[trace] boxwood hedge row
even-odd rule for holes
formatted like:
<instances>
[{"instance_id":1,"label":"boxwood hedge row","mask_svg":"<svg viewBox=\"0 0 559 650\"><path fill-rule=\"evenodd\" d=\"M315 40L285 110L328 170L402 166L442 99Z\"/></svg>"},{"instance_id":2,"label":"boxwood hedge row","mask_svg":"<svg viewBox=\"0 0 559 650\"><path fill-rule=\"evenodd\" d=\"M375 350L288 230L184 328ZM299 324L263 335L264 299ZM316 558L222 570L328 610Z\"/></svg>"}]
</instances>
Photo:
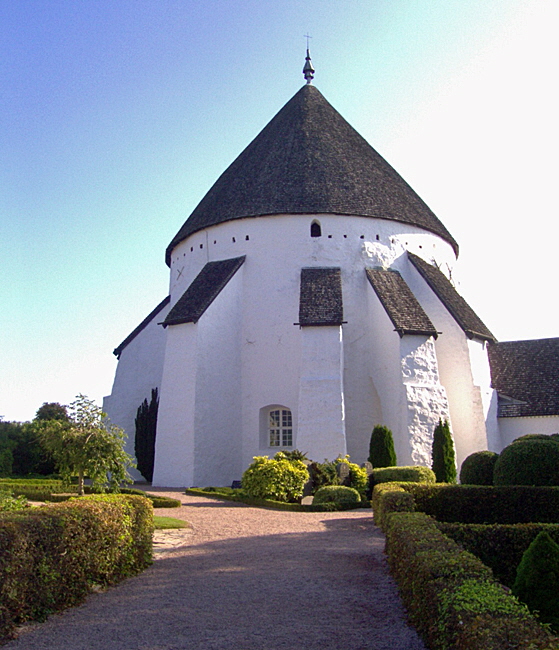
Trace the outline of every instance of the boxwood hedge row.
<instances>
[{"instance_id":1,"label":"boxwood hedge row","mask_svg":"<svg viewBox=\"0 0 559 650\"><path fill-rule=\"evenodd\" d=\"M51 613L79 603L95 584L108 585L140 572L152 562L153 508L145 497L117 495L95 495L20 512L2 514L0 518L0 640L8 638L12 635L16 625L26 620L43 619Z\"/></svg>"},{"instance_id":2,"label":"boxwood hedge row","mask_svg":"<svg viewBox=\"0 0 559 650\"><path fill-rule=\"evenodd\" d=\"M412 512L423 508L428 501L442 501L440 490L450 486L434 486L406 483L385 483L375 487L372 504L376 522L385 532L388 561L412 623L432 650L558 650L559 639L553 636L494 578L490 568L477 557L461 548L455 541L441 532L436 521L424 512ZM421 505L417 501L418 494L423 500ZM437 487L439 492L428 489Z\"/></svg>"}]
</instances>

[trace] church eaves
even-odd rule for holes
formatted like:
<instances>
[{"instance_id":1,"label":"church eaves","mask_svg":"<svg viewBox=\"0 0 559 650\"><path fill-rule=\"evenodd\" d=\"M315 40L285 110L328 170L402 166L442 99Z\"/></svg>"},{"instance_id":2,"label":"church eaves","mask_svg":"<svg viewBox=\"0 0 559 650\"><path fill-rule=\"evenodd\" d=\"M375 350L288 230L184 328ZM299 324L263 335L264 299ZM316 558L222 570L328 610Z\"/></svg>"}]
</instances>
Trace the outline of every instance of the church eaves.
<instances>
[{"instance_id":1,"label":"church eaves","mask_svg":"<svg viewBox=\"0 0 559 650\"><path fill-rule=\"evenodd\" d=\"M435 266L408 251L408 258L467 336L472 339L478 339L493 342L497 340L462 296L458 293L447 277Z\"/></svg>"},{"instance_id":2,"label":"church eaves","mask_svg":"<svg viewBox=\"0 0 559 650\"><path fill-rule=\"evenodd\" d=\"M172 308L163 323L163 327L191 322L196 323L239 269L245 260L245 255L237 258L208 262L192 282L185 292Z\"/></svg>"},{"instance_id":3,"label":"church eaves","mask_svg":"<svg viewBox=\"0 0 559 650\"><path fill-rule=\"evenodd\" d=\"M390 270L374 269L368 268L366 274L368 279L400 337L406 334L432 336L436 339L438 334L434 326L405 281L397 271Z\"/></svg>"},{"instance_id":4,"label":"church eaves","mask_svg":"<svg viewBox=\"0 0 559 650\"><path fill-rule=\"evenodd\" d=\"M341 269L337 267L314 267L301 269L299 320L299 326L334 326L343 324L343 306L341 276Z\"/></svg>"},{"instance_id":5,"label":"church eaves","mask_svg":"<svg viewBox=\"0 0 559 650\"><path fill-rule=\"evenodd\" d=\"M327 101L314 85L304 85L223 173L194 210L167 248L166 259L169 265L173 247L195 232L220 223L241 218L288 214L334 214L344 216L360 216L390 220L416 226L438 235L450 244L458 255L458 244L431 210L405 181Z\"/></svg>"}]
</instances>

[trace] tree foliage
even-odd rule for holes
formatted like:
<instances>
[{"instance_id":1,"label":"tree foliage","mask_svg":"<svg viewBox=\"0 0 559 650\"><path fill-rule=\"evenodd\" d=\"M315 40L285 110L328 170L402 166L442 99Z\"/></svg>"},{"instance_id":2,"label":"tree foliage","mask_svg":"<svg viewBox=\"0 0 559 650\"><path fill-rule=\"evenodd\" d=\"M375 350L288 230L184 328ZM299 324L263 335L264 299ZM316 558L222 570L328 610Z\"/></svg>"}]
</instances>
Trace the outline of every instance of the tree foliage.
<instances>
[{"instance_id":1,"label":"tree foliage","mask_svg":"<svg viewBox=\"0 0 559 650\"><path fill-rule=\"evenodd\" d=\"M52 402L48 403L46 402L36 411L35 421L46 421L53 420L68 421L69 418L66 406L62 405L57 402Z\"/></svg>"},{"instance_id":2,"label":"tree foliage","mask_svg":"<svg viewBox=\"0 0 559 650\"><path fill-rule=\"evenodd\" d=\"M392 431L385 426L380 425L376 425L373 430L371 435L368 460L372 464L373 468L390 467L396 466L397 460L394 447Z\"/></svg>"},{"instance_id":3,"label":"tree foliage","mask_svg":"<svg viewBox=\"0 0 559 650\"><path fill-rule=\"evenodd\" d=\"M106 422L103 411L85 396L80 394L70 406L68 420L40 420L35 423L37 432L44 446L52 454L62 478L68 482L74 477L78 478L79 495L84 493L84 479L89 476L94 486L103 489L108 486L115 490L123 483L132 482L127 470L133 465L133 459L124 451L125 435L123 430Z\"/></svg>"},{"instance_id":4,"label":"tree foliage","mask_svg":"<svg viewBox=\"0 0 559 650\"><path fill-rule=\"evenodd\" d=\"M432 468L436 476L437 482L441 483L455 483L457 475L454 444L448 421L439 420L439 422L435 428L434 432L432 450Z\"/></svg>"},{"instance_id":5,"label":"tree foliage","mask_svg":"<svg viewBox=\"0 0 559 650\"><path fill-rule=\"evenodd\" d=\"M517 569L517 576L512 589L513 593L528 606L532 612L537 612L542 622L551 624L555 631L559 631L559 546L546 531L542 531L536 537L525 552Z\"/></svg>"},{"instance_id":6,"label":"tree foliage","mask_svg":"<svg viewBox=\"0 0 559 650\"><path fill-rule=\"evenodd\" d=\"M157 418L159 402L158 389L154 388L151 392L151 401L148 403L147 397L137 410L137 414L135 420L135 451L137 468L147 481L151 482L153 478Z\"/></svg>"}]
</instances>

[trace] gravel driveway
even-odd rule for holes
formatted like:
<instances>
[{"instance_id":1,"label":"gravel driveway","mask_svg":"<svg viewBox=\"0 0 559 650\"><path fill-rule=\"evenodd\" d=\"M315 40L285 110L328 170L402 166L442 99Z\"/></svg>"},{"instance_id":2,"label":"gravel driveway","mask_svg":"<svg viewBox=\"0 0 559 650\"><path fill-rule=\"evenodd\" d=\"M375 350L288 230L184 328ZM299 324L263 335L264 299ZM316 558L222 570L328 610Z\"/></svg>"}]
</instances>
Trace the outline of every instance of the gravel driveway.
<instances>
[{"instance_id":1,"label":"gravel driveway","mask_svg":"<svg viewBox=\"0 0 559 650\"><path fill-rule=\"evenodd\" d=\"M370 509L336 513L301 513L252 508L239 504L183 495L178 491L153 490L182 500L182 508L160 510L156 513L190 521L193 527L156 536L156 561L146 572L102 593L92 594L83 605L21 630L19 638L3 648L25 650L264 650L288 649L321 650L426 650L414 630L406 625L396 588L387 571L383 553L384 538L373 522Z\"/></svg>"}]
</instances>

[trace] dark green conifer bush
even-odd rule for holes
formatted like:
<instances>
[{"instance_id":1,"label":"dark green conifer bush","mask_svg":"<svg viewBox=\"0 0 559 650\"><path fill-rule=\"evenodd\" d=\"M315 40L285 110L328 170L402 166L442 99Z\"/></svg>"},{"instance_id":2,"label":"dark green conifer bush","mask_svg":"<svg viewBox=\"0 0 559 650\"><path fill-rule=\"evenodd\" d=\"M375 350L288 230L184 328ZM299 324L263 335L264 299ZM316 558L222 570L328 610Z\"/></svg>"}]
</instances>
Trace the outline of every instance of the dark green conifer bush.
<instances>
[{"instance_id":1,"label":"dark green conifer bush","mask_svg":"<svg viewBox=\"0 0 559 650\"><path fill-rule=\"evenodd\" d=\"M138 470L147 481L151 482L153 477L157 418L159 401L157 388L151 390L151 399L149 403L146 398L138 409L135 421L135 453Z\"/></svg>"},{"instance_id":2,"label":"dark green conifer bush","mask_svg":"<svg viewBox=\"0 0 559 650\"><path fill-rule=\"evenodd\" d=\"M460 483L471 485L493 485L493 479L494 467L499 455L497 453L489 451L479 451L471 454L463 461L460 472Z\"/></svg>"},{"instance_id":3,"label":"dark green conifer bush","mask_svg":"<svg viewBox=\"0 0 559 650\"><path fill-rule=\"evenodd\" d=\"M455 483L457 474L456 468L454 444L448 421L439 420L434 432L432 451L432 468L435 474L438 483Z\"/></svg>"},{"instance_id":4,"label":"dark green conifer bush","mask_svg":"<svg viewBox=\"0 0 559 650\"><path fill-rule=\"evenodd\" d=\"M559 546L546 531L541 531L525 552L517 570L517 576L512 589L513 593L526 604L532 613L537 613L542 622L551 624L554 631L559 632Z\"/></svg>"},{"instance_id":5,"label":"dark green conifer bush","mask_svg":"<svg viewBox=\"0 0 559 650\"><path fill-rule=\"evenodd\" d=\"M390 429L382 425L376 425L373 430L370 441L369 455L368 459L374 468L385 467L391 467L396 466L397 462L392 433Z\"/></svg>"},{"instance_id":6,"label":"dark green conifer bush","mask_svg":"<svg viewBox=\"0 0 559 650\"><path fill-rule=\"evenodd\" d=\"M559 486L559 444L552 439L547 440L536 438L517 440L503 450L496 462L494 470L494 485Z\"/></svg>"}]
</instances>

